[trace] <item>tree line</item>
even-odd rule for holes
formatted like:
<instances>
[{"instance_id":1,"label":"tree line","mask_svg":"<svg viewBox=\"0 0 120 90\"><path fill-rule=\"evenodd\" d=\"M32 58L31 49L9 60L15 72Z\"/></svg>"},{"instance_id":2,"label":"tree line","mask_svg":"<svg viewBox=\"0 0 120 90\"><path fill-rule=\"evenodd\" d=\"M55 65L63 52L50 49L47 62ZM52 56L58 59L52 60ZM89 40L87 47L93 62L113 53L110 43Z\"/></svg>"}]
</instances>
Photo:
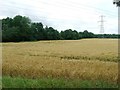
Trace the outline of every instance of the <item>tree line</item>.
<instances>
[{"instance_id":1,"label":"tree line","mask_svg":"<svg viewBox=\"0 0 120 90\"><path fill-rule=\"evenodd\" d=\"M10 18L8 17L4 19L2 19L2 42L15 42L26 41L30 41L47 40L76 40L84 38L118 38L120 35L116 34L95 34L91 32L89 32L86 30L85 30L82 32L78 32L75 30L69 29L59 32L55 29L52 27L51 27L46 26L45 28L41 22L31 22L31 21L28 17L19 15L15 16L14 18Z\"/></svg>"}]
</instances>

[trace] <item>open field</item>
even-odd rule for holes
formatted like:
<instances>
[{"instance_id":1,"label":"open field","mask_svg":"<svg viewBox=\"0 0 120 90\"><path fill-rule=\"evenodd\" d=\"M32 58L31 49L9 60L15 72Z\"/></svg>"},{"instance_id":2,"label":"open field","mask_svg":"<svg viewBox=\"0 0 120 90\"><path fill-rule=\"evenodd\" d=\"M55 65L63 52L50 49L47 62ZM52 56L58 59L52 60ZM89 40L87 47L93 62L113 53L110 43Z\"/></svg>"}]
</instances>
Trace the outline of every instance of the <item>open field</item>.
<instances>
[{"instance_id":1,"label":"open field","mask_svg":"<svg viewBox=\"0 0 120 90\"><path fill-rule=\"evenodd\" d=\"M3 43L3 70L3 76L19 77L31 79L46 78L55 78L60 79L58 78L72 79L85 80L89 80L93 81L100 80L112 83L117 83L118 75L118 63L117 65L118 58L117 60L118 54L118 40L116 39L84 39L82 40L57 41L47 41L31 42L11 43Z\"/></svg>"}]
</instances>

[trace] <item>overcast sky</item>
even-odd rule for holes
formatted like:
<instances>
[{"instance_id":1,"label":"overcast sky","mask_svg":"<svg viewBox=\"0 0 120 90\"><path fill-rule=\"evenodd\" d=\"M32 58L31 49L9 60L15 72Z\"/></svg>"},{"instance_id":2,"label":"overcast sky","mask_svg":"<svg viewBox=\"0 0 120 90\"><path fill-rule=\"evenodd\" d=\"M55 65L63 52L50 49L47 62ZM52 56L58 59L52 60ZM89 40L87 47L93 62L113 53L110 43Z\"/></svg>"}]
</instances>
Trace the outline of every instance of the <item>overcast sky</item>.
<instances>
[{"instance_id":1,"label":"overcast sky","mask_svg":"<svg viewBox=\"0 0 120 90\"><path fill-rule=\"evenodd\" d=\"M87 30L94 33L100 33L100 22L97 22L101 20L100 16L102 15L106 16L104 18L105 22L104 23L104 27L105 33L118 33L118 8L114 5L112 4L113 0L0 0L0 19L4 18L9 17L13 18L15 15L20 15L27 16L34 22L42 22L44 25L51 26L59 31L69 29L77 30L78 31L82 31Z\"/></svg>"}]
</instances>

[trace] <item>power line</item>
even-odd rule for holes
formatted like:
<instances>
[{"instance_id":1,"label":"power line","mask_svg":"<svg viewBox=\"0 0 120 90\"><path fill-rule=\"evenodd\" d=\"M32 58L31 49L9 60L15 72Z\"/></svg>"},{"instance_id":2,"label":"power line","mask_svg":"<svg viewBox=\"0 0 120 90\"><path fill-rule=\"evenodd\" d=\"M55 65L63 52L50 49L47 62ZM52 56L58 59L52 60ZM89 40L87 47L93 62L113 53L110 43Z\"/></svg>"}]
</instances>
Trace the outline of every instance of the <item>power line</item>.
<instances>
[{"instance_id":1,"label":"power line","mask_svg":"<svg viewBox=\"0 0 120 90\"><path fill-rule=\"evenodd\" d=\"M80 6L81 5L86 7L93 8L100 11L104 11L114 14L112 13L117 13L115 12L103 9L89 5L90 4L83 4L74 2L69 0L64 0L70 2L73 4L78 4Z\"/></svg>"},{"instance_id":2,"label":"power line","mask_svg":"<svg viewBox=\"0 0 120 90\"><path fill-rule=\"evenodd\" d=\"M89 5L85 5L86 4L76 3L72 1L69 1L69 0L65 0L64 2L60 2L59 1L54 4L60 4L60 5L62 4L62 5L68 6L68 5L72 7L73 6L74 8L89 8L90 9L90 8L96 9L98 13L101 13L102 12L103 13L104 12L104 13L107 13L108 15L115 16L115 14L114 13L116 13L116 12L113 12L108 10L104 10L105 9L97 8L97 7L94 7ZM68 1L66 5L65 1ZM69 2L69 4L68 3ZM72 2L70 3L70 2ZM60 3L61 3L61 4Z\"/></svg>"},{"instance_id":3,"label":"power line","mask_svg":"<svg viewBox=\"0 0 120 90\"><path fill-rule=\"evenodd\" d=\"M105 11L105 13L109 13L107 15L114 16L116 15L113 15L113 12L110 13L110 11L106 10L104 10L94 7L82 4L81 3L78 7L78 4L74 2L67 4L63 2L62 3L60 2L53 2L55 3L41 1L41 3L46 4L49 6L55 6L63 8L63 7L71 9L70 8L74 9L73 8L75 8L74 10L76 10L77 7L78 10L78 8L81 9L89 8L93 8L97 10L97 12L101 13L102 10L102 12ZM36 6L34 7L40 8L42 7L38 7ZM59 6L62 5L64 7ZM27 4L22 4L25 5ZM33 7L33 6L32 5L32 7ZM68 7L69 6L71 7ZM85 12L86 12L86 11L85 10ZM88 11L87 10L87 12L88 12ZM98 13L97 14L98 16Z\"/></svg>"}]
</instances>

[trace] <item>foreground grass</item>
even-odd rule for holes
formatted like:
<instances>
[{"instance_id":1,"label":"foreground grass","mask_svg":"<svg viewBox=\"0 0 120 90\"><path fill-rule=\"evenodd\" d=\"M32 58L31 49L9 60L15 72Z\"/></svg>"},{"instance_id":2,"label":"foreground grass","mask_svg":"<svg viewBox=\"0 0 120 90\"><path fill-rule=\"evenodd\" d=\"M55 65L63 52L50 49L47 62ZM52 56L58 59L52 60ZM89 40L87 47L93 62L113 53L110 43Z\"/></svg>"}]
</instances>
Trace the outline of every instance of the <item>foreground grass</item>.
<instances>
[{"instance_id":1,"label":"foreground grass","mask_svg":"<svg viewBox=\"0 0 120 90\"><path fill-rule=\"evenodd\" d=\"M29 79L18 77L14 77L14 78L7 76L5 77L4 75L2 82L3 88L117 88L117 84L111 84L107 82L101 81L90 81L86 80L82 81L84 80L72 79L68 79L58 78L60 79L53 78L49 78L33 79Z\"/></svg>"}]
</instances>

